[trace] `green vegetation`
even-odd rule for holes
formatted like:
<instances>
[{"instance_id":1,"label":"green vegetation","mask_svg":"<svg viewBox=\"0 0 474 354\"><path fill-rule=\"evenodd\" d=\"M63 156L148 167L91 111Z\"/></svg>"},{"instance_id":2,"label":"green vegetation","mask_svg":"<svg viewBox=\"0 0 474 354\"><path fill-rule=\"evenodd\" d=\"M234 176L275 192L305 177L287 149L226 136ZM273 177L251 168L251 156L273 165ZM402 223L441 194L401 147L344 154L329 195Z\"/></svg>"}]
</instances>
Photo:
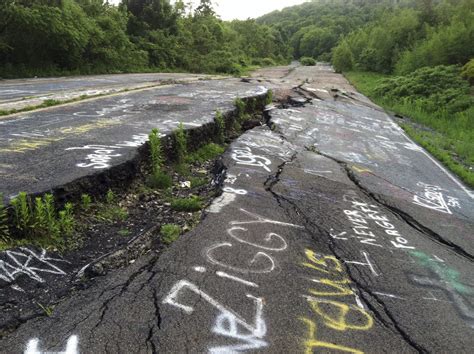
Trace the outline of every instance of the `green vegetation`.
<instances>
[{"instance_id":1,"label":"green vegetation","mask_svg":"<svg viewBox=\"0 0 474 354\"><path fill-rule=\"evenodd\" d=\"M7 242L10 240L9 222L8 217L8 212L6 208L5 207L3 199L3 194L0 193L0 241Z\"/></svg>"},{"instance_id":2,"label":"green vegetation","mask_svg":"<svg viewBox=\"0 0 474 354\"><path fill-rule=\"evenodd\" d=\"M181 233L181 227L177 225L173 224L167 224L162 226L160 231L161 235L161 239L164 244L169 245L176 241L179 237Z\"/></svg>"},{"instance_id":3,"label":"green vegetation","mask_svg":"<svg viewBox=\"0 0 474 354\"><path fill-rule=\"evenodd\" d=\"M401 126L410 136L442 162L452 171L461 177L468 184L474 187L474 172L468 168L474 165L474 108L467 84L460 79L458 67L442 67L424 68L416 71L408 76L397 77L374 73L356 72L349 72L345 75L361 92L370 97L378 104L402 116L410 117L412 121L421 125L405 123Z\"/></svg>"},{"instance_id":4,"label":"green vegetation","mask_svg":"<svg viewBox=\"0 0 474 354\"><path fill-rule=\"evenodd\" d=\"M407 133L434 155L467 183L473 186L474 146L474 114L472 88L474 81L474 3L470 0L421 1L409 0L394 2L382 1L360 1L360 9L354 9L352 5L337 2L327 6L316 1L265 16L259 22L286 29L295 50L295 57L307 56L324 60L330 58L337 72L343 72L357 88L382 106L401 115L411 118L412 123L408 122L403 125ZM335 38L331 37L334 33L339 34Z\"/></svg>"},{"instance_id":5,"label":"green vegetation","mask_svg":"<svg viewBox=\"0 0 474 354\"><path fill-rule=\"evenodd\" d=\"M184 124L182 123L183 122L179 123L178 128L174 134L175 140L175 147L177 158L178 163L182 163L185 159L187 154L187 134L184 128Z\"/></svg>"},{"instance_id":6,"label":"green vegetation","mask_svg":"<svg viewBox=\"0 0 474 354\"><path fill-rule=\"evenodd\" d=\"M225 121L223 115L220 111L218 111L216 112L215 121L217 129L217 139L220 144L223 144L225 141Z\"/></svg>"},{"instance_id":7,"label":"green vegetation","mask_svg":"<svg viewBox=\"0 0 474 354\"><path fill-rule=\"evenodd\" d=\"M315 59L311 57L301 57L300 59L300 63L304 66L315 66L317 63Z\"/></svg>"},{"instance_id":8,"label":"green vegetation","mask_svg":"<svg viewBox=\"0 0 474 354\"><path fill-rule=\"evenodd\" d=\"M192 196L188 198L173 198L171 201L171 208L177 211L188 212L193 212L201 210L203 207L203 202L201 198L197 196Z\"/></svg>"},{"instance_id":9,"label":"green vegetation","mask_svg":"<svg viewBox=\"0 0 474 354\"><path fill-rule=\"evenodd\" d=\"M109 190L106 195L105 199L105 203L99 205L97 213L95 217L97 220L106 222L111 223L124 221L128 218L128 213L126 209L117 204L116 200L117 198L116 194L111 190Z\"/></svg>"},{"instance_id":10,"label":"green vegetation","mask_svg":"<svg viewBox=\"0 0 474 354\"><path fill-rule=\"evenodd\" d=\"M148 177L147 181L147 185L152 188L157 189L166 189L171 187L173 182L171 176L164 172L162 168L164 163L164 159L160 134L158 129L153 129L149 135L149 141L151 160L152 170L152 174Z\"/></svg>"},{"instance_id":11,"label":"green vegetation","mask_svg":"<svg viewBox=\"0 0 474 354\"><path fill-rule=\"evenodd\" d=\"M73 205L70 203L66 203L63 210L57 211L54 202L54 197L50 194L46 194L42 197L36 197L33 202L24 191L18 194L19 195L11 200L11 204L13 215L13 224L9 229L16 238L21 239L26 239L38 245L54 244L59 247L62 247L66 238L71 237L74 233L76 226L73 214ZM10 239L6 239L3 241L10 241Z\"/></svg>"},{"instance_id":12,"label":"green vegetation","mask_svg":"<svg viewBox=\"0 0 474 354\"><path fill-rule=\"evenodd\" d=\"M191 177L190 180L191 184L191 188L197 188L208 184L209 180L207 178L195 177Z\"/></svg>"},{"instance_id":13,"label":"green vegetation","mask_svg":"<svg viewBox=\"0 0 474 354\"><path fill-rule=\"evenodd\" d=\"M0 9L0 76L8 78L19 77L50 76L103 73L163 71L181 71L219 73L238 75L255 66L270 65L289 62L291 55L290 47L277 29L270 26L258 23L254 20L224 22L215 15L209 0L204 0L193 10L182 0L172 3L168 0L122 0L119 6L115 6L104 0L3 0Z\"/></svg>"},{"instance_id":14,"label":"green vegetation","mask_svg":"<svg viewBox=\"0 0 474 354\"><path fill-rule=\"evenodd\" d=\"M164 158L162 149L162 145L159 130L160 129L154 128L149 135L150 155L151 155L152 169L153 173L158 173L161 169L164 162Z\"/></svg>"},{"instance_id":15,"label":"green vegetation","mask_svg":"<svg viewBox=\"0 0 474 354\"><path fill-rule=\"evenodd\" d=\"M242 122L245 118L246 105L244 101L240 98L236 98L234 102L234 105L236 109L237 120L240 122Z\"/></svg>"},{"instance_id":16,"label":"green vegetation","mask_svg":"<svg viewBox=\"0 0 474 354\"><path fill-rule=\"evenodd\" d=\"M90 210L92 203L92 197L87 194L82 194L81 197L81 206L80 204L81 209L85 212L87 212Z\"/></svg>"},{"instance_id":17,"label":"green vegetation","mask_svg":"<svg viewBox=\"0 0 474 354\"><path fill-rule=\"evenodd\" d=\"M126 237L130 235L131 235L131 231L127 229L122 229L118 231L118 234L121 236Z\"/></svg>"},{"instance_id":18,"label":"green vegetation","mask_svg":"<svg viewBox=\"0 0 474 354\"><path fill-rule=\"evenodd\" d=\"M225 149L221 146L213 143L210 143L203 146L196 151L192 153L188 154L185 160L187 163L191 163L196 162L203 163L207 161L212 160L216 158L220 155L224 153Z\"/></svg>"}]
</instances>

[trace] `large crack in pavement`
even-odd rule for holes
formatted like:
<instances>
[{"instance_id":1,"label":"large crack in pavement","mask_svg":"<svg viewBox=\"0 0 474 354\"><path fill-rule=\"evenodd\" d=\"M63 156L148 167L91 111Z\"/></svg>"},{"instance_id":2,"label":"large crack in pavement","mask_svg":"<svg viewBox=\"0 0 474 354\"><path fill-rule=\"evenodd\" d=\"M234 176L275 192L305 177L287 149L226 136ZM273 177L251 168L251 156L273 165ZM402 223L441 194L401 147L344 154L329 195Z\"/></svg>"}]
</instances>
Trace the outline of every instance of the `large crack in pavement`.
<instances>
[{"instance_id":1,"label":"large crack in pavement","mask_svg":"<svg viewBox=\"0 0 474 354\"><path fill-rule=\"evenodd\" d=\"M349 266L344 266L345 270L354 284L356 284L357 288L363 290L359 292L364 300L365 305L367 305L371 312L384 326L396 333L408 344L419 352L424 353L430 352L411 338L408 332L401 328L396 319L382 300L370 290L367 286L363 285L353 273ZM283 201L290 205L293 210L300 216L304 218L307 228L314 230L311 234L315 237L314 235L325 235L327 243L333 253L340 262L344 264L343 258L340 255L332 237L328 231L314 223L298 205L289 199L274 191L274 187L280 182L279 178L287 164L286 161L279 169L278 174L272 179L272 183L268 185L267 189L275 198L280 206L287 211L290 216L291 214L284 206ZM373 305L371 300L375 300L377 304L381 307L386 318L381 314L379 309ZM369 294L371 298L370 300L363 294ZM292 161L296 159L296 153Z\"/></svg>"}]
</instances>

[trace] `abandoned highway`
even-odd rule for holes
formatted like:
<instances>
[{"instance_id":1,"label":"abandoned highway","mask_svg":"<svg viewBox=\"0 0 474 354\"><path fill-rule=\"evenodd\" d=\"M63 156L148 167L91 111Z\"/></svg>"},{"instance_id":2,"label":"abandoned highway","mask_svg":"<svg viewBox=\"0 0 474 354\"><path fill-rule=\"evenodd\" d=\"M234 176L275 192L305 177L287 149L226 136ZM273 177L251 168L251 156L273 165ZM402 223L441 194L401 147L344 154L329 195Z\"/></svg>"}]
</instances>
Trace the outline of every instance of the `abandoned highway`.
<instances>
[{"instance_id":1,"label":"abandoned highway","mask_svg":"<svg viewBox=\"0 0 474 354\"><path fill-rule=\"evenodd\" d=\"M16 320L0 320L0 353L240 353L249 352L288 353L339 352L354 353L409 352L472 353L474 341L474 193L418 145L411 141L389 115L360 94L327 65L312 67L297 66L262 69L246 80L166 76L164 80L187 81L149 87L158 77L121 77L118 84L144 85L136 90L41 110L0 117L0 190L7 200L22 191L34 194L63 189L74 182L126 168L138 153L152 127L168 135L182 121L187 129L200 127L212 122L217 111L232 112L235 98L263 97L272 89L275 104L266 107L266 124L250 129L234 140L220 159L226 171L220 194L206 210L200 224L164 250L147 252L129 264L88 280L89 286L77 287L82 279L59 255L25 249L0 252L0 310ZM74 84L67 78L51 83L0 83L0 97L5 104L32 95L40 97L56 92L93 90L111 78L83 78ZM48 293L63 279L76 285L75 290L64 294L48 315L22 311L22 299L28 299L28 289L18 286L28 282ZM20 93L22 86L33 92Z\"/></svg>"}]
</instances>

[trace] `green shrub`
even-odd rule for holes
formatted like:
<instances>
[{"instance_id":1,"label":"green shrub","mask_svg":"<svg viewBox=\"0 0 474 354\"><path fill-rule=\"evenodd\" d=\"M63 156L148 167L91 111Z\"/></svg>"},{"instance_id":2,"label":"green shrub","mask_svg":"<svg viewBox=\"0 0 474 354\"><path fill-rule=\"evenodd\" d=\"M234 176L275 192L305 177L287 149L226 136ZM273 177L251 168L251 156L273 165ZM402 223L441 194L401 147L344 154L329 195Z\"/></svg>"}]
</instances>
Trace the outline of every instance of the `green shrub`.
<instances>
[{"instance_id":1,"label":"green shrub","mask_svg":"<svg viewBox=\"0 0 474 354\"><path fill-rule=\"evenodd\" d=\"M193 212L201 210L203 207L203 203L201 198L197 196L192 196L188 198L176 198L172 199L171 204L171 208L177 211L188 212Z\"/></svg>"},{"instance_id":2,"label":"green shrub","mask_svg":"<svg viewBox=\"0 0 474 354\"><path fill-rule=\"evenodd\" d=\"M315 59L311 57L303 57L298 61L304 66L315 66L317 63Z\"/></svg>"},{"instance_id":3,"label":"green shrub","mask_svg":"<svg viewBox=\"0 0 474 354\"><path fill-rule=\"evenodd\" d=\"M20 192L19 195L11 200L11 204L13 208L14 214L14 221L16 229L17 229L22 237L27 237L30 230L32 216L30 204L29 200L25 192Z\"/></svg>"},{"instance_id":4,"label":"green shrub","mask_svg":"<svg viewBox=\"0 0 474 354\"><path fill-rule=\"evenodd\" d=\"M332 58L332 63L336 72L349 71L353 69L354 63L353 55L350 48L348 44L344 41L337 46L334 50Z\"/></svg>"},{"instance_id":5,"label":"green shrub","mask_svg":"<svg viewBox=\"0 0 474 354\"><path fill-rule=\"evenodd\" d=\"M181 229L178 225L172 224L167 224L162 226L160 231L161 235L161 239L164 244L169 245L176 241L179 237L181 233Z\"/></svg>"},{"instance_id":6,"label":"green shrub","mask_svg":"<svg viewBox=\"0 0 474 354\"><path fill-rule=\"evenodd\" d=\"M474 85L474 59L471 59L462 69L462 70L461 74L463 78L467 79L470 84L470 85Z\"/></svg>"},{"instance_id":7,"label":"green shrub","mask_svg":"<svg viewBox=\"0 0 474 354\"><path fill-rule=\"evenodd\" d=\"M271 58L267 58L269 57L265 58L264 57L261 61L261 64L264 66L276 66L276 62Z\"/></svg>"},{"instance_id":8,"label":"green shrub","mask_svg":"<svg viewBox=\"0 0 474 354\"><path fill-rule=\"evenodd\" d=\"M427 112L435 112L442 108L452 113L464 111L472 105L474 101L469 95L470 91L468 83L461 78L460 73L460 68L456 66L438 66L436 67L427 67L419 69L408 75L404 76L399 76L383 80L374 90L374 95L381 97L386 100L393 99L399 100L404 99L413 102L419 102Z\"/></svg>"}]
</instances>

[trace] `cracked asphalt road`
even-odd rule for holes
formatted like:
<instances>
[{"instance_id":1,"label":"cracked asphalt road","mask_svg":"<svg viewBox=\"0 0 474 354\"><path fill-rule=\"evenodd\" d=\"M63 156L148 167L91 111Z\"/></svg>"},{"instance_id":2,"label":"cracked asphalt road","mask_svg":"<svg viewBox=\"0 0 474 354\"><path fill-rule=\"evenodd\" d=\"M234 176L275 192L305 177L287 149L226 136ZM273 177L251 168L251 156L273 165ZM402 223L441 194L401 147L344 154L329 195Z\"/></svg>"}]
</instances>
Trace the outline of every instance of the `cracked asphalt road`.
<instances>
[{"instance_id":1,"label":"cracked asphalt road","mask_svg":"<svg viewBox=\"0 0 474 354\"><path fill-rule=\"evenodd\" d=\"M78 350L82 353L125 353L322 352L378 353L383 352L440 352L471 353L473 348L474 308L473 236L474 224L473 192L464 186L420 148L408 139L387 115L351 88L345 80L325 66L312 68L266 70L259 75L266 86L282 93L292 92L294 102L307 102L299 107L275 108L270 111L268 125L246 132L231 145L223 157L226 172L222 195L209 207L207 216L197 228L182 237L162 254L152 252L129 266L97 279L93 287L72 295L57 305L51 317L32 318L1 339L1 351L7 353L21 352L27 346L44 351Z\"/></svg>"},{"instance_id":2,"label":"cracked asphalt road","mask_svg":"<svg viewBox=\"0 0 474 354\"><path fill-rule=\"evenodd\" d=\"M21 191L32 193L42 193L77 180L121 165L132 160L137 156L138 149L147 139L152 128L159 128L161 133L167 134L176 129L181 121L186 128L200 127L213 121L216 110L226 112L234 109L233 103L235 99L266 94L266 88L255 84L244 83L237 79L227 79L157 87L136 92L118 94L113 96L11 116L0 117L0 191L7 200Z\"/></svg>"}]
</instances>

